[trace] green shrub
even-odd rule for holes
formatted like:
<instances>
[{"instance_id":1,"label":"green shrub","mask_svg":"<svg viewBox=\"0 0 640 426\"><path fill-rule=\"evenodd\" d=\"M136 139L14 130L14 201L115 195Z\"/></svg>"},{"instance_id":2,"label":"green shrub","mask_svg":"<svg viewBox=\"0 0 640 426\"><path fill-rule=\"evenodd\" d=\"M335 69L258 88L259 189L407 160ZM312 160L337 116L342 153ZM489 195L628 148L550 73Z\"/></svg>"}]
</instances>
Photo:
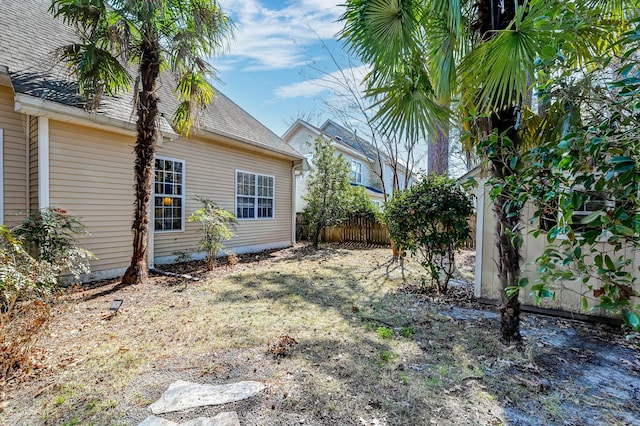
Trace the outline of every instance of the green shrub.
<instances>
[{"instance_id":1,"label":"green shrub","mask_svg":"<svg viewBox=\"0 0 640 426\"><path fill-rule=\"evenodd\" d=\"M234 234L232 230L236 223L236 218L232 213L218 206L213 200L200 196L195 196L194 199L202 203L202 208L196 210L188 219L189 222L200 222L202 225L202 237L200 241L200 246L206 253L206 261L209 269L213 269L216 263L217 257L220 252L225 250L222 241L231 239Z\"/></svg>"},{"instance_id":2,"label":"green shrub","mask_svg":"<svg viewBox=\"0 0 640 426\"><path fill-rule=\"evenodd\" d=\"M365 188L361 186L352 186L348 192L348 199L345 207L349 214L353 216L363 217L373 221L380 219L380 211L373 203L370 197L366 193Z\"/></svg>"},{"instance_id":3,"label":"green shrub","mask_svg":"<svg viewBox=\"0 0 640 426\"><path fill-rule=\"evenodd\" d=\"M57 275L68 273L78 280L82 274L90 273L90 260L96 259L95 255L91 252L78 246L75 237L89 235L85 228L78 219L59 208L45 208L32 212L19 226L12 230L13 234L23 241L33 257L46 262L52 266Z\"/></svg>"},{"instance_id":4,"label":"green shrub","mask_svg":"<svg viewBox=\"0 0 640 426\"><path fill-rule=\"evenodd\" d=\"M468 196L455 181L443 176L429 175L423 177L415 184L408 189L395 195L392 200L385 204L384 219L389 229L391 239L401 249L419 257L420 263L428 273L427 283L431 282L438 292L446 292L455 268L454 258L455 252L471 234L467 219L473 214L473 206Z\"/></svg>"}]
</instances>

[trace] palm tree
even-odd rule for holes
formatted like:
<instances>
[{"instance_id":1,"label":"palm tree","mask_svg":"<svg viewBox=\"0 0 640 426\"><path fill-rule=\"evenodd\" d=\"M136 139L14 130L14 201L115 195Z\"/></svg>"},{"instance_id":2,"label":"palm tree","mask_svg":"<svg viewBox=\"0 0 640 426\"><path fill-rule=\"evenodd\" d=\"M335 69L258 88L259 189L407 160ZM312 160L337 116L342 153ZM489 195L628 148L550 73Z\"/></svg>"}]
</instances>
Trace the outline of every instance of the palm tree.
<instances>
[{"instance_id":1,"label":"palm tree","mask_svg":"<svg viewBox=\"0 0 640 426\"><path fill-rule=\"evenodd\" d=\"M148 278L147 247L158 117L158 103L157 82L161 71L170 71L176 78L176 96L180 102L173 118L174 125L180 134L188 134L194 124L197 111L211 102L215 91L207 80L214 72L205 59L223 49L232 30L232 23L215 0L53 0L49 11L77 29L78 42L59 49L60 59L69 65L82 94L92 101L91 107L96 109L103 95L114 96L128 89L134 81L134 101L137 117L137 136L135 146L135 190L136 198L133 224L133 250L131 263L121 280L123 284L143 283Z\"/></svg>"},{"instance_id":2,"label":"palm tree","mask_svg":"<svg viewBox=\"0 0 640 426\"><path fill-rule=\"evenodd\" d=\"M454 101L462 117L474 116L477 120L465 122L471 134L483 149L492 174L496 238L498 275L502 288L501 297L502 337L505 342L520 340L519 323L520 307L517 290L523 282L520 277L521 213L523 205L516 196L518 170L522 168L521 153L524 146L523 132L529 91L534 79L546 77L540 70L550 71L559 60L566 66L586 66L591 58L610 48L625 18L637 10L637 0L566 2L558 0L383 0L347 0L345 12L341 19L346 23L341 36L363 61L372 65L373 70L367 77L369 92L380 107L379 120L386 129L416 136L436 135L446 129L446 109L450 100Z\"/></svg>"}]
</instances>

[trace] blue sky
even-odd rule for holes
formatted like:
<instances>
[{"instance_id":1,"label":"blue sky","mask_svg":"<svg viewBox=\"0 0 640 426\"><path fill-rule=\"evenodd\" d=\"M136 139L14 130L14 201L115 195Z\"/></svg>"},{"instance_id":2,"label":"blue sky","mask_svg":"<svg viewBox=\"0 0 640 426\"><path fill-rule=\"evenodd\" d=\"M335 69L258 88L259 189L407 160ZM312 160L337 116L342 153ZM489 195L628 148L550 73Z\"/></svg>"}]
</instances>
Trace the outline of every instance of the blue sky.
<instances>
[{"instance_id":1,"label":"blue sky","mask_svg":"<svg viewBox=\"0 0 640 426\"><path fill-rule=\"evenodd\" d=\"M341 44L333 38L343 25L337 21L343 10L337 5L341 0L218 0L224 10L230 14L235 24L235 37L230 46L230 50L224 56L210 60L222 82L215 83L219 90L277 134L282 136L290 123L301 114L316 121L329 117L321 114L323 104L318 98L330 96L329 91L320 86L316 80L322 76L317 69L331 74L336 68L321 41L338 57L341 53Z\"/></svg>"}]
</instances>

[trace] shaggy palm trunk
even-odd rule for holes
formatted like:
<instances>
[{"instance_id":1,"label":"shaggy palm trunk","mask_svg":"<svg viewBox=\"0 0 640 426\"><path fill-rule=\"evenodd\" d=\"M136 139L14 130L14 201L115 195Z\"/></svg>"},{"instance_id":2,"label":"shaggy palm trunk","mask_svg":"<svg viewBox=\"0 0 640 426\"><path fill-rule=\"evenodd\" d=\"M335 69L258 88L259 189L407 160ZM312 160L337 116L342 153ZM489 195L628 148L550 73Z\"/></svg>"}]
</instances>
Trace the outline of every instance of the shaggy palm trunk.
<instances>
[{"instance_id":1,"label":"shaggy palm trunk","mask_svg":"<svg viewBox=\"0 0 640 426\"><path fill-rule=\"evenodd\" d=\"M156 92L156 84L160 69L160 50L157 38L150 30L143 45L140 62L140 89L137 110L137 137L134 150L136 156L134 169L135 175L135 192L136 196L134 218L132 225L133 237L133 250L131 262L122 279L122 284L137 284L145 282L148 277L147 255L150 215L150 202L152 194L152 189L156 139L156 120L158 113L158 96Z\"/></svg>"},{"instance_id":2,"label":"shaggy palm trunk","mask_svg":"<svg viewBox=\"0 0 640 426\"><path fill-rule=\"evenodd\" d=\"M514 207L507 208L507 204L512 200L512 195L509 190L509 185L504 185L501 195L494 199L493 211L496 222L496 245L498 252L497 266L499 279L501 286L501 337L504 342L520 341L521 337L519 329L520 321L520 305L517 292L513 297L509 297L506 292L507 287L517 286L520 278L520 257L518 239L513 237L514 233L520 233L519 227L521 212L518 207L514 212ZM477 3L478 17L477 28L482 38L486 40L493 36L496 30L506 29L515 16L516 8L523 2L511 0L481 0ZM499 134L506 134L517 145L517 135L515 129L517 117L513 107L506 106L491 115L491 127L497 130ZM490 157L489 161L493 178L502 183L514 173L505 155L506 147L496 147L497 154Z\"/></svg>"}]
</instances>

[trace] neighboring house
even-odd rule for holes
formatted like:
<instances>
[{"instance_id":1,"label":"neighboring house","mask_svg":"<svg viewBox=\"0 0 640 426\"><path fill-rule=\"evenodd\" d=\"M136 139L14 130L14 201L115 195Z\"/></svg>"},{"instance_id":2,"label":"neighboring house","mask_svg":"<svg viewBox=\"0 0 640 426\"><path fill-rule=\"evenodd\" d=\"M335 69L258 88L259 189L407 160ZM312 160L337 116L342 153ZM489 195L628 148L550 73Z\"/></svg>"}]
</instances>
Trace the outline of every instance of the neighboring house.
<instances>
[{"instance_id":1,"label":"neighboring house","mask_svg":"<svg viewBox=\"0 0 640 426\"><path fill-rule=\"evenodd\" d=\"M313 143L315 138L322 137L331 140L338 156L342 155L351 168L351 184L363 187L375 205L381 206L385 199L382 183L379 172L380 168L376 150L372 144L355 135L350 131L328 119L321 127L316 127L298 118L283 135L282 139L295 149L304 154L309 164L313 168ZM296 212L302 212L306 204L302 198L306 192L306 181L311 170L306 170L296 178ZM381 161L383 165L382 176L385 183L384 187L389 197L392 193L393 185L393 171L390 160L384 156ZM399 166L399 178L403 183L406 173L405 166Z\"/></svg>"},{"instance_id":2,"label":"neighboring house","mask_svg":"<svg viewBox=\"0 0 640 426\"><path fill-rule=\"evenodd\" d=\"M473 193L476 198L477 217L475 283L474 288L475 296L482 301L492 303L500 303L501 286L498 277L496 261L498 254L495 242L495 220L492 208L492 202L488 193L489 188L485 186L487 178L479 166L458 179L461 184L471 176L478 184ZM598 303L588 288L589 283L596 288L600 286L593 280L585 284L581 282L564 282L562 286L556 286L556 294L554 299L542 299L539 306L527 288L519 294L522 303L528 310L552 312L578 318L586 315L593 316L611 316L611 313L600 310L594 310L586 312L582 309L582 296L585 295L588 299L591 307ZM536 239L530 232L541 226L538 220L531 225L527 219L533 216L533 208L529 207L524 210L522 218L524 242L521 249L521 267L523 276L528 277L531 284L538 277L535 262L545 249L547 242L545 233L541 233ZM632 270L640 279L640 251L628 249L626 256L633 260ZM584 215L590 212L575 211L575 215ZM634 298L633 304L640 304L640 299ZM602 242L603 250L607 243Z\"/></svg>"},{"instance_id":3,"label":"neighboring house","mask_svg":"<svg viewBox=\"0 0 640 426\"><path fill-rule=\"evenodd\" d=\"M51 206L63 208L83 221L91 235L80 239L80 244L95 253L100 259L92 263L92 279L114 277L123 273L130 261L132 238L131 226L134 201L134 175L135 114L132 109L131 93L115 98L104 99L97 113L87 113L64 66L56 65L52 52L58 47L75 39L73 30L47 12L50 0L0 2L0 176L0 222L12 227L20 223L27 211ZM173 77L164 73L159 84L161 117L158 127L159 133L149 247L149 264L173 262L179 252L199 251L200 225L186 220L200 204L193 199L194 194L209 197L238 216L236 236L225 245L237 253L290 246L295 240L294 209L295 186L293 177L304 161L303 156L222 94L218 92L213 102L201 116L199 129L187 138L179 137L172 128L170 120L177 105L173 91Z\"/></svg>"}]
</instances>

